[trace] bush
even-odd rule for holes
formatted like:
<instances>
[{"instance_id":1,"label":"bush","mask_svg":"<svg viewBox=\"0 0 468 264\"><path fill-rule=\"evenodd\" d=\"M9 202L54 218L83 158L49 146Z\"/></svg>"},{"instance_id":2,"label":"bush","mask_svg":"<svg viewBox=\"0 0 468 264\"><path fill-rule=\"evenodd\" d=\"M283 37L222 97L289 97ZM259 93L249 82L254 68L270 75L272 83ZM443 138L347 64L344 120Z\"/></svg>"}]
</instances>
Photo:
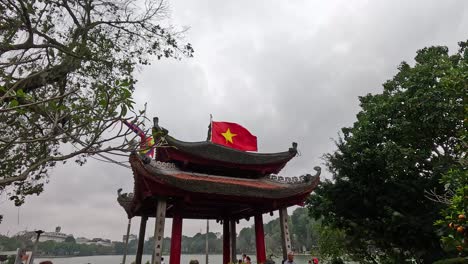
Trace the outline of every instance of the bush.
<instances>
[{"instance_id":1,"label":"bush","mask_svg":"<svg viewBox=\"0 0 468 264\"><path fill-rule=\"evenodd\" d=\"M434 262L433 264L468 264L468 258L466 257L462 258L457 258L445 259Z\"/></svg>"},{"instance_id":2,"label":"bush","mask_svg":"<svg viewBox=\"0 0 468 264\"><path fill-rule=\"evenodd\" d=\"M15 262L16 257L15 255L12 255L8 256L8 258L6 264L14 264Z\"/></svg>"},{"instance_id":3,"label":"bush","mask_svg":"<svg viewBox=\"0 0 468 264\"><path fill-rule=\"evenodd\" d=\"M331 262L331 264L344 264L344 261L340 258L334 258Z\"/></svg>"}]
</instances>

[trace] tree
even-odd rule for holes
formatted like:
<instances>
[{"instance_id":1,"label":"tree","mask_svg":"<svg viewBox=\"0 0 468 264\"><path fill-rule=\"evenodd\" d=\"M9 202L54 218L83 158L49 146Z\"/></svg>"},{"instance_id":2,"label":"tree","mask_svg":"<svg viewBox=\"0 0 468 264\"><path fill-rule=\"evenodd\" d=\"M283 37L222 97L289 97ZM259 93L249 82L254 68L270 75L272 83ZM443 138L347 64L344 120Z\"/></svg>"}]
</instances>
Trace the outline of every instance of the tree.
<instances>
[{"instance_id":1,"label":"tree","mask_svg":"<svg viewBox=\"0 0 468 264\"><path fill-rule=\"evenodd\" d=\"M68 236L66 237L64 242L67 243L77 244L76 243L76 241L74 237L72 236Z\"/></svg>"},{"instance_id":2,"label":"tree","mask_svg":"<svg viewBox=\"0 0 468 264\"><path fill-rule=\"evenodd\" d=\"M317 249L312 251L312 255L318 255L322 259L330 261L334 261L338 262L345 256L346 252L346 237L345 233L341 230L337 229L327 226L323 226L316 222L315 227L318 232L318 242Z\"/></svg>"},{"instance_id":3,"label":"tree","mask_svg":"<svg viewBox=\"0 0 468 264\"><path fill-rule=\"evenodd\" d=\"M125 252L125 243L118 241L114 241L113 243L114 247L114 251L116 255L123 255ZM134 253L128 251L129 254Z\"/></svg>"},{"instance_id":4,"label":"tree","mask_svg":"<svg viewBox=\"0 0 468 264\"><path fill-rule=\"evenodd\" d=\"M297 252L302 252L303 248L310 250L313 246L317 246L317 242L319 237L319 228L316 227L321 225L312 219L308 214L308 210L305 208L298 208L291 214L291 223L290 228L295 239L292 239L293 247Z\"/></svg>"},{"instance_id":5,"label":"tree","mask_svg":"<svg viewBox=\"0 0 468 264\"><path fill-rule=\"evenodd\" d=\"M466 156L460 159L460 163L461 167L451 169L445 174L441 180L441 183L444 184L445 193L442 195L431 193L433 200L447 205L447 207L442 210L441 219L437 220L435 224L440 227L443 234L441 239L445 250L452 256L464 256L468 255L468 222L467 218L468 208L468 172L467 168L468 164L468 158ZM467 150L467 143L465 142L461 147ZM464 139L467 139L468 132L465 131Z\"/></svg>"},{"instance_id":6,"label":"tree","mask_svg":"<svg viewBox=\"0 0 468 264\"><path fill-rule=\"evenodd\" d=\"M265 243L267 255L274 254L274 253L281 252L282 248L281 241L282 243L279 218L276 219L272 220L264 225ZM254 226L250 228L253 235L254 235ZM240 252L242 253L247 252L249 251L243 251L245 252Z\"/></svg>"},{"instance_id":7,"label":"tree","mask_svg":"<svg viewBox=\"0 0 468 264\"><path fill-rule=\"evenodd\" d=\"M21 247L21 243L19 240L2 235L0 235L0 250L5 251L11 251L15 250L20 247Z\"/></svg>"},{"instance_id":8,"label":"tree","mask_svg":"<svg viewBox=\"0 0 468 264\"><path fill-rule=\"evenodd\" d=\"M246 228L241 229L238 236L238 244L237 246L242 253L249 253L254 252L255 246L255 234L253 228L246 227Z\"/></svg>"},{"instance_id":9,"label":"tree","mask_svg":"<svg viewBox=\"0 0 468 264\"><path fill-rule=\"evenodd\" d=\"M468 81L468 55L467 42L461 42L459 51L454 55L448 55L448 48L440 46L425 48L417 52L414 67L403 61L399 67L399 71L394 78L383 84L383 93L374 95L369 94L360 98L362 110L357 114L357 120L352 127L342 129L342 135L337 142L337 151L326 155L327 166L333 175L333 181L325 181L309 199L308 206L316 217L324 217L323 223L342 229L356 242L352 245L362 253L370 255L369 249L373 247L400 264L408 257L422 258L425 263L430 263L444 255L439 243L439 239L433 224L443 206L428 199L425 192L431 190L440 194L444 188L439 179L449 170L459 166L458 159L466 154L466 149L457 148L461 141L461 134L464 129L464 102Z\"/></svg>"},{"instance_id":10,"label":"tree","mask_svg":"<svg viewBox=\"0 0 468 264\"><path fill-rule=\"evenodd\" d=\"M193 50L190 44L179 44L180 32L175 31L166 21L167 9L163 0L151 0L143 2L135 0L21 0L16 1L0 0L0 191L5 191L6 186L10 186L8 192L18 206L22 203L25 195L38 194L42 191L49 169L55 165L73 158L81 165L89 155L104 153L113 154L117 151L132 151L126 140L120 140L131 133L122 127L120 121L131 110L137 118L141 116L143 112L134 112L132 97L136 81L132 75L137 66L149 64L151 58L192 56ZM112 133L105 132L111 128L117 129Z\"/></svg>"}]
</instances>

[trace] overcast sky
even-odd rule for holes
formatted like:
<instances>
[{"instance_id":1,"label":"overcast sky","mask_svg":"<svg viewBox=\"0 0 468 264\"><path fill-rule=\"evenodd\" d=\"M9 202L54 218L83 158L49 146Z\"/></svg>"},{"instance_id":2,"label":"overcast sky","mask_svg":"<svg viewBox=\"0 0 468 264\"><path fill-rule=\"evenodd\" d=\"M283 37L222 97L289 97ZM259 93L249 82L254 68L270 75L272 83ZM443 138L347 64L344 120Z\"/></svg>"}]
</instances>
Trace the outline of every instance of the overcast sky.
<instances>
[{"instance_id":1,"label":"overcast sky","mask_svg":"<svg viewBox=\"0 0 468 264\"><path fill-rule=\"evenodd\" d=\"M169 60L155 61L152 66L143 68L139 74L135 99L140 108L147 101L148 117L159 116L161 124L175 137L187 141L200 141L206 138L209 113L213 114L214 120L240 123L257 136L260 152L285 151L293 141L298 142L301 155L290 162L281 174L291 176L313 172L313 166L322 165L321 155L334 150L333 140L342 127L352 125L359 110L358 96L382 91L381 84L392 77L401 61L411 62L417 49L431 45L446 45L455 53L458 41L468 39L468 0L426 1L320 1L316 0L298 1L178 1L170 1L172 23L190 28L185 37L195 48L195 57L179 61ZM116 189L123 188L126 193L134 190L131 170L91 160L81 168L72 162L54 169L42 195L27 198L26 204L18 210L5 196L0 196L0 212L5 216L0 228L0 234L13 234L19 231L40 229L51 231L57 226L61 226L64 233L91 238L100 237L121 240L126 228L127 220L124 211L116 202ZM184 220L183 234L191 236L205 229L205 222L200 220ZM149 221L146 236L152 235L155 221ZM137 234L140 219L134 218L132 233ZM221 232L221 226L212 221L209 230ZM170 235L171 219L166 220L166 236ZM254 223L242 221L237 230ZM264 216L265 221L272 218Z\"/></svg>"}]
</instances>

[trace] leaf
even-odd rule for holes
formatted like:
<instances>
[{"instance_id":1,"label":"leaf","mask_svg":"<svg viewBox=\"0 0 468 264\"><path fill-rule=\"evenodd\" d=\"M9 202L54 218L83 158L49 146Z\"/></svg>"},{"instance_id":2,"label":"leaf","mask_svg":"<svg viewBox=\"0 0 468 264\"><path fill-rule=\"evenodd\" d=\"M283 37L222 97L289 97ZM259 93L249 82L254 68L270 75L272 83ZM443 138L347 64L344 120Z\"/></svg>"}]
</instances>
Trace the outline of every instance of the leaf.
<instances>
[{"instance_id":1,"label":"leaf","mask_svg":"<svg viewBox=\"0 0 468 264\"><path fill-rule=\"evenodd\" d=\"M121 108L121 112L120 116L126 116L127 112L127 108L124 104Z\"/></svg>"},{"instance_id":2,"label":"leaf","mask_svg":"<svg viewBox=\"0 0 468 264\"><path fill-rule=\"evenodd\" d=\"M11 108L15 107L19 105L19 102L15 99L14 99L10 102L9 107Z\"/></svg>"},{"instance_id":3,"label":"leaf","mask_svg":"<svg viewBox=\"0 0 468 264\"><path fill-rule=\"evenodd\" d=\"M107 103L108 103L106 99L102 99L99 101L99 105L103 106L101 107L106 107Z\"/></svg>"},{"instance_id":4,"label":"leaf","mask_svg":"<svg viewBox=\"0 0 468 264\"><path fill-rule=\"evenodd\" d=\"M124 96L124 98L130 98L132 94L131 94L130 90L129 90L125 88L122 89Z\"/></svg>"},{"instance_id":5,"label":"leaf","mask_svg":"<svg viewBox=\"0 0 468 264\"><path fill-rule=\"evenodd\" d=\"M17 90L16 95L20 97L24 97L25 95L24 91L22 89L18 89L20 90Z\"/></svg>"}]
</instances>

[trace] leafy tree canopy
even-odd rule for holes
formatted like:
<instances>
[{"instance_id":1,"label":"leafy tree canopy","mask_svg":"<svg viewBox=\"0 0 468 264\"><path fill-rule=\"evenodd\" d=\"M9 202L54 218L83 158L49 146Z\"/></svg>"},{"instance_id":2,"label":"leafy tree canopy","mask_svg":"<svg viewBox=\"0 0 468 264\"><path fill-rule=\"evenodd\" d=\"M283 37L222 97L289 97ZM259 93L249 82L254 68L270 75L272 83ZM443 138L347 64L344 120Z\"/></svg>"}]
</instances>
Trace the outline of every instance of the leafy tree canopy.
<instances>
[{"instance_id":1,"label":"leafy tree canopy","mask_svg":"<svg viewBox=\"0 0 468 264\"><path fill-rule=\"evenodd\" d=\"M131 133L118 122L133 109L132 95L136 81L132 75L137 66L148 64L151 57L163 58L192 56L193 50L190 44L179 44L180 34L167 23L167 7L162 0L139 1L135 0L0 0L0 192L7 191L18 206L22 203L25 195L41 193L50 168L71 158L82 164L87 156L104 152L127 151L131 149L125 140L113 141ZM112 135L103 133L110 128L114 129ZM135 116L141 116L142 112L133 112Z\"/></svg>"},{"instance_id":2,"label":"leafy tree canopy","mask_svg":"<svg viewBox=\"0 0 468 264\"><path fill-rule=\"evenodd\" d=\"M361 111L357 114L357 120L352 127L342 128L342 135L337 142L337 151L326 155L327 166L333 175L333 181L324 181L307 203L316 217L324 216L324 223L343 229L356 247L367 256L373 248L388 256L393 255L396 262L401 263L408 257L422 258L429 264L443 255L433 224L443 206L432 201L426 197L427 191L442 192L444 187L440 182L442 175L461 164L456 161L466 155L466 149L457 148L461 142L466 114L464 107L468 82L468 42L461 42L459 52L450 56L447 47L438 46L421 49L416 54L414 67L404 61L399 67L399 71L394 78L385 83L381 94L369 94L360 98Z\"/></svg>"}]
</instances>

